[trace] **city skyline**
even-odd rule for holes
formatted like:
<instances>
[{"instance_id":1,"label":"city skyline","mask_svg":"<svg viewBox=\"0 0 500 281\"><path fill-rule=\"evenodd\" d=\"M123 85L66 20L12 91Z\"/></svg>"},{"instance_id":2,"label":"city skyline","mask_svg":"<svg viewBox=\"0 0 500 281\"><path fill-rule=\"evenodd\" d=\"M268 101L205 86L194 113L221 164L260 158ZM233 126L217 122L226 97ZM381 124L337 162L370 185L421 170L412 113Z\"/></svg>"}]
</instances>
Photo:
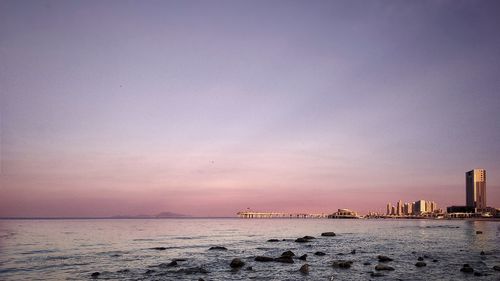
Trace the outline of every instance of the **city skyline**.
<instances>
[{"instance_id":1,"label":"city skyline","mask_svg":"<svg viewBox=\"0 0 500 281\"><path fill-rule=\"evenodd\" d=\"M437 202L441 208L464 203L464 171L482 167L488 171L488 205L500 207L500 79L500 3L496 1L430 1L407 2L391 1L129 1L0 1L0 217L74 217L155 214L166 211L197 216L232 216L241 209L318 212L347 208L363 213L383 209L386 203L424 198Z\"/></svg>"}]
</instances>

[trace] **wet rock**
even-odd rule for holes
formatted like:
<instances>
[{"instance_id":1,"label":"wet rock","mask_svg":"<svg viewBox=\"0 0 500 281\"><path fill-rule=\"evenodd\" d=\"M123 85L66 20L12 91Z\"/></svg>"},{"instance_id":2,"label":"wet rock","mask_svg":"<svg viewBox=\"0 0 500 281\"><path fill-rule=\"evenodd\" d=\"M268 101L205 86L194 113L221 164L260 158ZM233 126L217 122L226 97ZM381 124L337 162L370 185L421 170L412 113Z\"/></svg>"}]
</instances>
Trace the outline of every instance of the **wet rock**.
<instances>
[{"instance_id":1,"label":"wet rock","mask_svg":"<svg viewBox=\"0 0 500 281\"><path fill-rule=\"evenodd\" d=\"M214 247L210 247L209 250L213 250L226 251L227 249L226 247L220 246L212 246Z\"/></svg>"},{"instance_id":2,"label":"wet rock","mask_svg":"<svg viewBox=\"0 0 500 281\"><path fill-rule=\"evenodd\" d=\"M303 238L309 240L315 239L315 237L311 236L305 236L301 238Z\"/></svg>"},{"instance_id":3,"label":"wet rock","mask_svg":"<svg viewBox=\"0 0 500 281\"><path fill-rule=\"evenodd\" d=\"M308 274L309 272L309 265L307 264L305 264L301 266L299 270L300 272L304 274Z\"/></svg>"},{"instance_id":4,"label":"wet rock","mask_svg":"<svg viewBox=\"0 0 500 281\"><path fill-rule=\"evenodd\" d=\"M396 270L392 267L384 264L379 264L375 266L375 270L380 271L391 271Z\"/></svg>"},{"instance_id":5,"label":"wet rock","mask_svg":"<svg viewBox=\"0 0 500 281\"><path fill-rule=\"evenodd\" d=\"M412 251L411 253L414 254L416 254L416 251Z\"/></svg>"},{"instance_id":6,"label":"wet rock","mask_svg":"<svg viewBox=\"0 0 500 281\"><path fill-rule=\"evenodd\" d=\"M356 254L356 250L354 248L351 252L351 254Z\"/></svg>"},{"instance_id":7,"label":"wet rock","mask_svg":"<svg viewBox=\"0 0 500 281\"><path fill-rule=\"evenodd\" d=\"M253 271L253 267L251 266L249 266L245 269L248 271Z\"/></svg>"},{"instance_id":8,"label":"wet rock","mask_svg":"<svg viewBox=\"0 0 500 281\"><path fill-rule=\"evenodd\" d=\"M295 241L295 242L300 243L304 243L309 242L309 240L304 238L297 238Z\"/></svg>"},{"instance_id":9,"label":"wet rock","mask_svg":"<svg viewBox=\"0 0 500 281\"><path fill-rule=\"evenodd\" d=\"M478 271L474 272L474 276L484 276L484 274L480 272L476 272Z\"/></svg>"},{"instance_id":10,"label":"wet rock","mask_svg":"<svg viewBox=\"0 0 500 281\"><path fill-rule=\"evenodd\" d=\"M433 259L432 262L434 262L434 263L439 261L437 259Z\"/></svg>"},{"instance_id":11,"label":"wet rock","mask_svg":"<svg viewBox=\"0 0 500 281\"><path fill-rule=\"evenodd\" d=\"M271 239L267 240L267 242L278 242L281 240L275 239Z\"/></svg>"},{"instance_id":12,"label":"wet rock","mask_svg":"<svg viewBox=\"0 0 500 281\"><path fill-rule=\"evenodd\" d=\"M199 278L198 281L206 281L202 278Z\"/></svg>"},{"instance_id":13,"label":"wet rock","mask_svg":"<svg viewBox=\"0 0 500 281\"><path fill-rule=\"evenodd\" d=\"M417 267L425 267L426 265L426 263L421 261L418 262L414 265Z\"/></svg>"},{"instance_id":14,"label":"wet rock","mask_svg":"<svg viewBox=\"0 0 500 281\"><path fill-rule=\"evenodd\" d=\"M292 257L296 255L291 251L289 250L284 252L280 255L283 257Z\"/></svg>"},{"instance_id":15,"label":"wet rock","mask_svg":"<svg viewBox=\"0 0 500 281\"><path fill-rule=\"evenodd\" d=\"M337 255L341 256L345 254L343 253L337 253Z\"/></svg>"},{"instance_id":16,"label":"wet rock","mask_svg":"<svg viewBox=\"0 0 500 281\"><path fill-rule=\"evenodd\" d=\"M417 261L418 260L419 261L423 261L424 260L423 257L418 257Z\"/></svg>"},{"instance_id":17,"label":"wet rock","mask_svg":"<svg viewBox=\"0 0 500 281\"><path fill-rule=\"evenodd\" d=\"M275 258L274 261L282 263L294 263L294 261L292 257L290 256L280 256L282 257Z\"/></svg>"},{"instance_id":18,"label":"wet rock","mask_svg":"<svg viewBox=\"0 0 500 281\"><path fill-rule=\"evenodd\" d=\"M350 268L353 262L354 261L350 261L338 260L339 261L334 261L332 265L333 267L338 268L346 269Z\"/></svg>"},{"instance_id":19,"label":"wet rock","mask_svg":"<svg viewBox=\"0 0 500 281\"><path fill-rule=\"evenodd\" d=\"M307 257L307 254L305 254L301 256L297 259L301 260L306 261Z\"/></svg>"},{"instance_id":20,"label":"wet rock","mask_svg":"<svg viewBox=\"0 0 500 281\"><path fill-rule=\"evenodd\" d=\"M333 232L325 232L320 234L322 235L320 236L327 237L332 237L337 235Z\"/></svg>"},{"instance_id":21,"label":"wet rock","mask_svg":"<svg viewBox=\"0 0 500 281\"><path fill-rule=\"evenodd\" d=\"M100 272L93 272L91 275L92 279L93 277L94 279L99 277L100 276Z\"/></svg>"},{"instance_id":22,"label":"wet rock","mask_svg":"<svg viewBox=\"0 0 500 281\"><path fill-rule=\"evenodd\" d=\"M326 253L319 251L317 252L315 252L314 255L319 256L325 256L326 254Z\"/></svg>"},{"instance_id":23,"label":"wet rock","mask_svg":"<svg viewBox=\"0 0 500 281\"><path fill-rule=\"evenodd\" d=\"M206 274L210 272L201 267L190 267L192 268L181 269L177 271L178 273L191 274Z\"/></svg>"},{"instance_id":24,"label":"wet rock","mask_svg":"<svg viewBox=\"0 0 500 281\"><path fill-rule=\"evenodd\" d=\"M494 267L493 265L493 269L496 271L500 271L500 266L499 265L495 265Z\"/></svg>"},{"instance_id":25,"label":"wet rock","mask_svg":"<svg viewBox=\"0 0 500 281\"><path fill-rule=\"evenodd\" d=\"M485 253L486 252L482 251L481 250L480 255L485 255Z\"/></svg>"},{"instance_id":26,"label":"wet rock","mask_svg":"<svg viewBox=\"0 0 500 281\"><path fill-rule=\"evenodd\" d=\"M393 261L393 259L383 255L378 255L378 257L377 257L380 262L388 262Z\"/></svg>"},{"instance_id":27,"label":"wet rock","mask_svg":"<svg viewBox=\"0 0 500 281\"><path fill-rule=\"evenodd\" d=\"M371 265L371 263L369 262L364 262L363 265Z\"/></svg>"},{"instance_id":28,"label":"wet rock","mask_svg":"<svg viewBox=\"0 0 500 281\"><path fill-rule=\"evenodd\" d=\"M270 262L274 261L274 258L270 257L262 256L258 256L254 258L255 261L260 262Z\"/></svg>"},{"instance_id":29,"label":"wet rock","mask_svg":"<svg viewBox=\"0 0 500 281\"><path fill-rule=\"evenodd\" d=\"M468 273L473 273L474 271L472 267L471 268L469 264L464 264L462 268L460 270L461 272Z\"/></svg>"},{"instance_id":30,"label":"wet rock","mask_svg":"<svg viewBox=\"0 0 500 281\"><path fill-rule=\"evenodd\" d=\"M235 258L231 261L230 266L232 268L240 268L244 266L245 264L242 260L238 258Z\"/></svg>"},{"instance_id":31,"label":"wet rock","mask_svg":"<svg viewBox=\"0 0 500 281\"><path fill-rule=\"evenodd\" d=\"M370 276L373 277L381 277L385 276L385 275L379 272L371 272Z\"/></svg>"},{"instance_id":32,"label":"wet rock","mask_svg":"<svg viewBox=\"0 0 500 281\"><path fill-rule=\"evenodd\" d=\"M483 232L481 231L476 231L476 234L483 234Z\"/></svg>"},{"instance_id":33,"label":"wet rock","mask_svg":"<svg viewBox=\"0 0 500 281\"><path fill-rule=\"evenodd\" d=\"M154 247L150 249L156 250L158 250L162 251L168 249L165 247Z\"/></svg>"},{"instance_id":34,"label":"wet rock","mask_svg":"<svg viewBox=\"0 0 500 281\"><path fill-rule=\"evenodd\" d=\"M175 261L171 261L170 263L163 263L158 266L161 268L174 267L178 265L177 261L173 260Z\"/></svg>"},{"instance_id":35,"label":"wet rock","mask_svg":"<svg viewBox=\"0 0 500 281\"><path fill-rule=\"evenodd\" d=\"M431 258L427 255L424 255L423 257L424 259L428 259Z\"/></svg>"}]
</instances>

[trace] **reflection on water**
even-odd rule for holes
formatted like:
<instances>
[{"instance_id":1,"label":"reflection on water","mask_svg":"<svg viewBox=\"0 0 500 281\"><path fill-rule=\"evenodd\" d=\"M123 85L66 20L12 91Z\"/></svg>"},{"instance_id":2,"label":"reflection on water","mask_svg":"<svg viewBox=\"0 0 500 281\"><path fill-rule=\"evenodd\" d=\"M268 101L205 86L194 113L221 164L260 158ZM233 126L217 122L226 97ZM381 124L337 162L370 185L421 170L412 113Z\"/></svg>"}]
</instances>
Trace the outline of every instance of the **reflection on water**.
<instances>
[{"instance_id":1,"label":"reflection on water","mask_svg":"<svg viewBox=\"0 0 500 281\"><path fill-rule=\"evenodd\" d=\"M384 280L469 280L471 276L459 271L463 264L468 263L478 272L485 274L480 280L499 280L500 273L492 269L494 265L500 265L500 223L491 221L376 220L279 219L265 220L220 219L122 220L0 220L0 280L43 279L90 279L93 272L100 272L99 278L130 280L196 280L201 277L207 280L299 280L362 280L371 279L370 274L377 263L377 255L382 254L392 257L395 261L388 263L396 270L384 273ZM308 254L307 261L295 259L293 264L255 262L254 257L258 255L276 257L286 250L292 250L297 256ZM229 263L235 256L241 259L254 270L231 270ZM350 269L332 268L332 261L340 259L354 261ZM308 243L295 243L294 238L310 235L318 237ZM297 271L306 261L310 266L310 275L303 275ZM427 266L420 268L414 267L418 257L424 257ZM320 233L334 230L338 235L334 237L320 237ZM228 251L208 251L211 246L224 246ZM173 259L179 259L176 266L167 266ZM313 255L318 251L325 252L326 256ZM275 237L279 242L266 242Z\"/></svg>"}]
</instances>

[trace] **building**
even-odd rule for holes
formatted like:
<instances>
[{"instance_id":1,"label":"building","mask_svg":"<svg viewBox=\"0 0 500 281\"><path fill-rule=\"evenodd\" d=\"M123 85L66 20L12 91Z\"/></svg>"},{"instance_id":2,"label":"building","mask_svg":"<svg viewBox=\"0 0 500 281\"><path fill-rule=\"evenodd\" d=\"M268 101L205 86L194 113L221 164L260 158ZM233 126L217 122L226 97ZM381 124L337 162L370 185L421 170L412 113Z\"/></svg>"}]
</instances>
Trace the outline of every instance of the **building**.
<instances>
[{"instance_id":1,"label":"building","mask_svg":"<svg viewBox=\"0 0 500 281\"><path fill-rule=\"evenodd\" d=\"M403 204L401 200L400 199L397 203L397 215L400 216L404 213L403 212L402 210L403 206L402 206Z\"/></svg>"},{"instance_id":2,"label":"building","mask_svg":"<svg viewBox=\"0 0 500 281\"><path fill-rule=\"evenodd\" d=\"M414 213L417 215L419 215L427 212L426 205L426 201L424 200L417 200L419 201L414 202Z\"/></svg>"},{"instance_id":3,"label":"building","mask_svg":"<svg viewBox=\"0 0 500 281\"><path fill-rule=\"evenodd\" d=\"M388 203L386 207L386 215L389 215L387 216L391 215L392 206L391 203Z\"/></svg>"},{"instance_id":4,"label":"building","mask_svg":"<svg viewBox=\"0 0 500 281\"><path fill-rule=\"evenodd\" d=\"M466 206L475 208L480 210L487 208L486 201L486 171L483 169L473 169L473 170L466 172Z\"/></svg>"}]
</instances>

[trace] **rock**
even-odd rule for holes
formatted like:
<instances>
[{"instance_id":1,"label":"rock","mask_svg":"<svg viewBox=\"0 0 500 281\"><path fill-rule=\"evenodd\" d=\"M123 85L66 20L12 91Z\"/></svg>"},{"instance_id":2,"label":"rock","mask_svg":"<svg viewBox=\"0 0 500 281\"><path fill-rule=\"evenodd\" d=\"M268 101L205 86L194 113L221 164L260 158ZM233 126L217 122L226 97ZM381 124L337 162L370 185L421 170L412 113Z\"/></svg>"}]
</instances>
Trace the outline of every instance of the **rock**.
<instances>
[{"instance_id":1,"label":"rock","mask_svg":"<svg viewBox=\"0 0 500 281\"><path fill-rule=\"evenodd\" d=\"M476 234L483 234L483 232L481 231L476 231Z\"/></svg>"},{"instance_id":2,"label":"rock","mask_svg":"<svg viewBox=\"0 0 500 281\"><path fill-rule=\"evenodd\" d=\"M226 247L220 246L212 246L214 247L210 247L209 250L215 250L226 251L227 249Z\"/></svg>"},{"instance_id":3,"label":"rock","mask_svg":"<svg viewBox=\"0 0 500 281\"><path fill-rule=\"evenodd\" d=\"M230 266L232 268L240 268L244 266L245 264L242 260L238 258L235 258L231 261Z\"/></svg>"},{"instance_id":4,"label":"rock","mask_svg":"<svg viewBox=\"0 0 500 281\"><path fill-rule=\"evenodd\" d=\"M426 263L421 261L418 262L414 265L417 267L425 267L426 265Z\"/></svg>"},{"instance_id":5,"label":"rock","mask_svg":"<svg viewBox=\"0 0 500 281\"><path fill-rule=\"evenodd\" d=\"M270 257L262 256L258 256L254 258L255 261L260 262L270 262L274 261L274 258Z\"/></svg>"},{"instance_id":6,"label":"rock","mask_svg":"<svg viewBox=\"0 0 500 281\"><path fill-rule=\"evenodd\" d=\"M176 258L174 259L173 260L173 261L180 262L187 261L187 259L183 258Z\"/></svg>"},{"instance_id":7,"label":"rock","mask_svg":"<svg viewBox=\"0 0 500 281\"><path fill-rule=\"evenodd\" d=\"M291 251L289 250L284 252L280 255L283 257L292 257L296 255Z\"/></svg>"},{"instance_id":8,"label":"rock","mask_svg":"<svg viewBox=\"0 0 500 281\"><path fill-rule=\"evenodd\" d=\"M177 271L178 273L191 274L206 274L210 272L201 267L190 267L192 268L181 269Z\"/></svg>"},{"instance_id":9,"label":"rock","mask_svg":"<svg viewBox=\"0 0 500 281\"><path fill-rule=\"evenodd\" d=\"M424 260L423 257L418 257L417 261L418 260L419 261L423 261Z\"/></svg>"},{"instance_id":10,"label":"rock","mask_svg":"<svg viewBox=\"0 0 500 281\"><path fill-rule=\"evenodd\" d=\"M325 256L326 254L326 253L319 251L317 252L315 252L314 255L319 256Z\"/></svg>"},{"instance_id":11,"label":"rock","mask_svg":"<svg viewBox=\"0 0 500 281\"><path fill-rule=\"evenodd\" d=\"M307 254L305 254L301 256L297 259L301 260L306 261L307 257Z\"/></svg>"},{"instance_id":12,"label":"rock","mask_svg":"<svg viewBox=\"0 0 500 281\"><path fill-rule=\"evenodd\" d=\"M371 265L371 263L369 262L364 262L363 265Z\"/></svg>"},{"instance_id":13,"label":"rock","mask_svg":"<svg viewBox=\"0 0 500 281\"><path fill-rule=\"evenodd\" d=\"M275 258L274 261L282 263L294 263L293 258L290 256L280 256L282 257Z\"/></svg>"},{"instance_id":14,"label":"rock","mask_svg":"<svg viewBox=\"0 0 500 281\"><path fill-rule=\"evenodd\" d=\"M173 267L177 266L178 265L177 261L174 260L169 263L163 263L159 265L160 268Z\"/></svg>"},{"instance_id":15,"label":"rock","mask_svg":"<svg viewBox=\"0 0 500 281\"><path fill-rule=\"evenodd\" d=\"M438 262L438 260L437 259L433 259L432 262Z\"/></svg>"},{"instance_id":16,"label":"rock","mask_svg":"<svg viewBox=\"0 0 500 281\"><path fill-rule=\"evenodd\" d=\"M351 261L337 260L339 261L334 261L332 265L333 267L338 268L346 269L350 268L353 262Z\"/></svg>"},{"instance_id":17,"label":"rock","mask_svg":"<svg viewBox=\"0 0 500 281\"><path fill-rule=\"evenodd\" d=\"M386 262L393 261L393 259L383 255L378 255L378 257L377 257L380 262Z\"/></svg>"},{"instance_id":18,"label":"rock","mask_svg":"<svg viewBox=\"0 0 500 281\"><path fill-rule=\"evenodd\" d=\"M304 238L297 238L295 241L295 242L300 243L304 243L309 242L309 240Z\"/></svg>"},{"instance_id":19,"label":"rock","mask_svg":"<svg viewBox=\"0 0 500 281\"><path fill-rule=\"evenodd\" d=\"M424 255L423 258L426 259L431 258L427 255Z\"/></svg>"},{"instance_id":20,"label":"rock","mask_svg":"<svg viewBox=\"0 0 500 281\"><path fill-rule=\"evenodd\" d=\"M202 278L199 278L198 281L206 281Z\"/></svg>"},{"instance_id":21,"label":"rock","mask_svg":"<svg viewBox=\"0 0 500 281\"><path fill-rule=\"evenodd\" d=\"M251 266L249 266L245 269L248 271L253 271L253 267Z\"/></svg>"},{"instance_id":22,"label":"rock","mask_svg":"<svg viewBox=\"0 0 500 281\"><path fill-rule=\"evenodd\" d=\"M98 278L100 276L100 272L93 272L91 275L92 278Z\"/></svg>"},{"instance_id":23,"label":"rock","mask_svg":"<svg viewBox=\"0 0 500 281\"><path fill-rule=\"evenodd\" d=\"M480 255L485 255L485 253L486 252L482 251L481 250Z\"/></svg>"},{"instance_id":24,"label":"rock","mask_svg":"<svg viewBox=\"0 0 500 281\"><path fill-rule=\"evenodd\" d=\"M344 253L337 253L337 255L341 255L340 256L344 255Z\"/></svg>"},{"instance_id":25,"label":"rock","mask_svg":"<svg viewBox=\"0 0 500 281\"><path fill-rule=\"evenodd\" d=\"M271 239L267 240L267 242L278 242L281 240L275 239Z\"/></svg>"},{"instance_id":26,"label":"rock","mask_svg":"<svg viewBox=\"0 0 500 281\"><path fill-rule=\"evenodd\" d=\"M385 275L379 272L371 272L370 276L373 277L381 277L385 276Z\"/></svg>"},{"instance_id":27,"label":"rock","mask_svg":"<svg viewBox=\"0 0 500 281\"><path fill-rule=\"evenodd\" d=\"M496 271L500 271L500 266L499 265L495 265L494 267L493 265L493 269Z\"/></svg>"},{"instance_id":28,"label":"rock","mask_svg":"<svg viewBox=\"0 0 500 281\"><path fill-rule=\"evenodd\" d=\"M356 250L354 248L351 252L351 254L356 254Z\"/></svg>"},{"instance_id":29,"label":"rock","mask_svg":"<svg viewBox=\"0 0 500 281\"><path fill-rule=\"evenodd\" d=\"M462 268L460 270L461 272L468 273L473 273L474 271L472 267L471 268L469 264L464 264Z\"/></svg>"},{"instance_id":30,"label":"rock","mask_svg":"<svg viewBox=\"0 0 500 281\"><path fill-rule=\"evenodd\" d=\"M375 266L375 270L380 271L393 271L394 269L393 267L385 265L386 264L379 264Z\"/></svg>"},{"instance_id":31,"label":"rock","mask_svg":"<svg viewBox=\"0 0 500 281\"><path fill-rule=\"evenodd\" d=\"M162 251L168 249L165 247L154 247L150 249L156 250L158 250Z\"/></svg>"},{"instance_id":32,"label":"rock","mask_svg":"<svg viewBox=\"0 0 500 281\"><path fill-rule=\"evenodd\" d=\"M305 236L301 238L303 238L309 240L315 239L315 237L311 236Z\"/></svg>"},{"instance_id":33,"label":"rock","mask_svg":"<svg viewBox=\"0 0 500 281\"><path fill-rule=\"evenodd\" d=\"M307 264L305 264L301 266L299 270L300 272L304 274L308 274L309 272L309 265Z\"/></svg>"},{"instance_id":34,"label":"rock","mask_svg":"<svg viewBox=\"0 0 500 281\"><path fill-rule=\"evenodd\" d=\"M416 251L412 251L411 253L414 254L416 254Z\"/></svg>"},{"instance_id":35,"label":"rock","mask_svg":"<svg viewBox=\"0 0 500 281\"><path fill-rule=\"evenodd\" d=\"M122 270L118 270L117 273L127 273L131 271L128 269L120 269Z\"/></svg>"},{"instance_id":36,"label":"rock","mask_svg":"<svg viewBox=\"0 0 500 281\"><path fill-rule=\"evenodd\" d=\"M320 234L322 235L320 236L327 237L332 237L337 235L333 232L325 232Z\"/></svg>"},{"instance_id":37,"label":"rock","mask_svg":"<svg viewBox=\"0 0 500 281\"><path fill-rule=\"evenodd\" d=\"M474 272L474 276L484 276L484 274L480 272L476 272L478 271Z\"/></svg>"}]
</instances>

